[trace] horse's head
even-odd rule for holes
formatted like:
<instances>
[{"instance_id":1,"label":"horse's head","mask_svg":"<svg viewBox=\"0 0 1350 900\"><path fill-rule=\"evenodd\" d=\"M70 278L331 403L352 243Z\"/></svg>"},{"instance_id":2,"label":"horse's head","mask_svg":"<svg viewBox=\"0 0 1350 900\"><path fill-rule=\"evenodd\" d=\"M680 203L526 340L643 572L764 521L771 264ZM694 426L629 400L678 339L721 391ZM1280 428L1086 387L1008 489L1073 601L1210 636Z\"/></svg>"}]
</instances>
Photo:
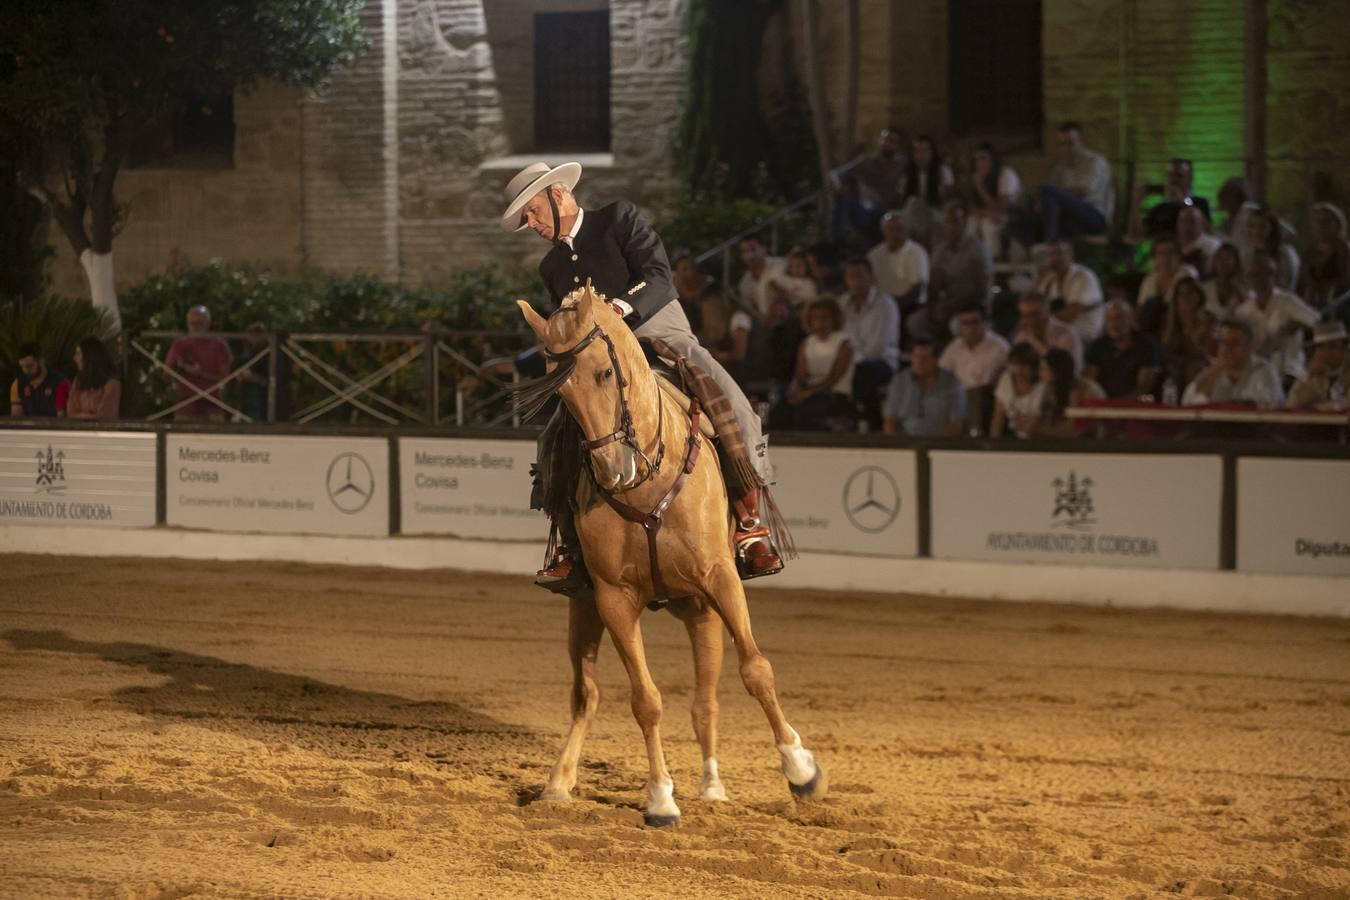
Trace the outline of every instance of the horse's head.
<instances>
[{"instance_id":1,"label":"horse's head","mask_svg":"<svg viewBox=\"0 0 1350 900\"><path fill-rule=\"evenodd\" d=\"M558 393L579 424L588 442L593 473L604 491L622 491L639 483L648 474L640 470L641 447L635 429L635 419L646 422L660 400L641 347L619 315L613 311L604 297L587 284L568 295L560 308L545 320L523 300L517 300L525 319L536 334L547 355L549 374L540 380L540 388Z\"/></svg>"}]
</instances>

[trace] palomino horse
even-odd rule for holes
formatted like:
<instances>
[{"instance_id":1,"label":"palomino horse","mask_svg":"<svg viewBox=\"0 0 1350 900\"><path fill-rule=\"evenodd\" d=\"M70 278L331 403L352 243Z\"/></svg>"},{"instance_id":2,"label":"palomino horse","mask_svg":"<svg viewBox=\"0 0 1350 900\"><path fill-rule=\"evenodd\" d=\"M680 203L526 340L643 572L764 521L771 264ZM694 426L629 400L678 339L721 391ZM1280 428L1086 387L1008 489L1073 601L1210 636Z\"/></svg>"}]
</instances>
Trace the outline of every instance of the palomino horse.
<instances>
[{"instance_id":1,"label":"palomino horse","mask_svg":"<svg viewBox=\"0 0 1350 900\"><path fill-rule=\"evenodd\" d=\"M631 708L646 741L649 775L645 820L649 826L678 827L680 814L660 740L661 698L646 664L639 619L645 603L661 594L677 599L668 608L684 622L692 643L696 677L692 719L703 757L701 800L726 800L716 761L717 713L716 689L723 660L723 623L735 642L744 687L763 706L791 793L800 799L822 798L826 790L824 774L780 709L771 664L757 647L731 548L732 522L716 452L698 453L705 439L678 402L660 388L633 333L589 285L571 293L547 321L522 300L517 303L550 359L550 372L535 384L534 396L556 390L586 436L590 476L581 476L577 490L577 527L595 596L570 599L568 647L574 673L571 728L540 800L567 801L575 784L582 743L600 698L594 670L602 633L607 629L631 681ZM626 519L619 507L638 515Z\"/></svg>"}]
</instances>

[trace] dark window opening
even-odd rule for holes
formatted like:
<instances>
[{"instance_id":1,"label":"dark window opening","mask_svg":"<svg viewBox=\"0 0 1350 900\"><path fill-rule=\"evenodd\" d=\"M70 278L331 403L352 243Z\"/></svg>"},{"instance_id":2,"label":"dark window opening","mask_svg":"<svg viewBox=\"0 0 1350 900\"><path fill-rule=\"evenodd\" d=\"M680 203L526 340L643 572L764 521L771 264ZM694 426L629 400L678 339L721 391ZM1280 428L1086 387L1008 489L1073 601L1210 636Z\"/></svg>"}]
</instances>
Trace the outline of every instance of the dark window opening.
<instances>
[{"instance_id":1,"label":"dark window opening","mask_svg":"<svg viewBox=\"0 0 1350 900\"><path fill-rule=\"evenodd\" d=\"M592 12L536 13L534 17L534 67L535 149L559 151L607 151L610 147L610 30L608 9Z\"/></svg>"},{"instance_id":2,"label":"dark window opening","mask_svg":"<svg viewBox=\"0 0 1350 900\"><path fill-rule=\"evenodd\" d=\"M178 111L160 117L145 127L133 141L130 154L130 165L134 168L230 168L233 164L235 129L232 94L190 97Z\"/></svg>"},{"instance_id":3,"label":"dark window opening","mask_svg":"<svg viewBox=\"0 0 1350 900\"><path fill-rule=\"evenodd\" d=\"M951 0L949 7L949 118L953 131L960 136L982 135L1028 137L1039 143L1043 114L1042 107L1041 0Z\"/></svg>"}]
</instances>

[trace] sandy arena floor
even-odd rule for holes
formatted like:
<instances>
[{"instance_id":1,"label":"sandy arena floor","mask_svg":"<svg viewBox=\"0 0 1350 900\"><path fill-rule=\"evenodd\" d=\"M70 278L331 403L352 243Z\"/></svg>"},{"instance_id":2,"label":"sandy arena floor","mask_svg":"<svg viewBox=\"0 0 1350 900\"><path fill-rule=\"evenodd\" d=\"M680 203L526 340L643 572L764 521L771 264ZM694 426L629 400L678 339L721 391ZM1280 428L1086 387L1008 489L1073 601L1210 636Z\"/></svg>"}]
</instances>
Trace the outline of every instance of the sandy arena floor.
<instances>
[{"instance_id":1,"label":"sandy arena floor","mask_svg":"<svg viewBox=\"0 0 1350 900\"><path fill-rule=\"evenodd\" d=\"M793 806L765 725L729 664L722 683L721 764L731 803L696 801L699 759L687 713L692 671L683 627L664 612L644 618L650 663L665 700L664 737L685 821L680 832L651 832L640 825L646 757L627 703L627 683L611 646L601 652L602 701L574 804L532 806L560 745L570 676L564 649L565 606L518 578L299 566L0 556L0 896L572 897L936 897L1350 896L1350 622L1110 610L859 595L759 592L751 595L757 635L776 667L785 711L828 771L833 793L822 805Z\"/></svg>"}]
</instances>

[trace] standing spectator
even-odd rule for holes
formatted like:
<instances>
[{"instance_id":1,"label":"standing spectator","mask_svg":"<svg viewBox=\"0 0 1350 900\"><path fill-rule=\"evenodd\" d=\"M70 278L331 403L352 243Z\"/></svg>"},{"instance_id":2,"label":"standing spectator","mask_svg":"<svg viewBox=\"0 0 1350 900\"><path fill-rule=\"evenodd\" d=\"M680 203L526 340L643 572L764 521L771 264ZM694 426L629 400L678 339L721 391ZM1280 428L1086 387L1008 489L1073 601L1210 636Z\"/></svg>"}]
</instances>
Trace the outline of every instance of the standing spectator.
<instances>
[{"instance_id":1,"label":"standing spectator","mask_svg":"<svg viewBox=\"0 0 1350 900\"><path fill-rule=\"evenodd\" d=\"M689 320L691 330L697 333L700 326L700 298L704 289L708 283L708 278L698 265L692 252L687 249L677 249L671 258L672 282L677 294L677 299Z\"/></svg>"},{"instance_id":2,"label":"standing spectator","mask_svg":"<svg viewBox=\"0 0 1350 900\"><path fill-rule=\"evenodd\" d=\"M903 212L910 232L923 244L931 245L933 224L940 214L944 204L954 192L955 180L952 170L942 159L932 138L927 135L918 135L912 141L911 156L900 183L900 195Z\"/></svg>"},{"instance_id":3,"label":"standing spectator","mask_svg":"<svg viewBox=\"0 0 1350 900\"><path fill-rule=\"evenodd\" d=\"M10 395L10 415L18 417L56 417L65 415L70 385L66 378L58 371L48 368L40 347L34 342L23 342L18 349L17 359L20 369L20 376L12 383Z\"/></svg>"},{"instance_id":4,"label":"standing spectator","mask_svg":"<svg viewBox=\"0 0 1350 900\"><path fill-rule=\"evenodd\" d=\"M1166 318L1166 311L1172 300L1176 285L1183 278L1199 279L1195 269L1181 262L1178 243L1174 236L1167 235L1155 239L1152 249L1152 270L1141 282L1136 303L1140 328L1147 333L1159 336Z\"/></svg>"},{"instance_id":5,"label":"standing spectator","mask_svg":"<svg viewBox=\"0 0 1350 900\"><path fill-rule=\"evenodd\" d=\"M1003 237L1010 207L1021 198L1023 191L1022 183L1015 170L1003 163L990 142L982 142L977 147L973 156L971 176L971 195L969 229L982 240L994 259L1004 259Z\"/></svg>"},{"instance_id":6,"label":"standing spectator","mask_svg":"<svg viewBox=\"0 0 1350 900\"><path fill-rule=\"evenodd\" d=\"M739 384L745 387L764 378L763 355L760 351L763 342L756 339L764 331L757 328L750 314L741 309L734 309L724 290L718 285L708 285L701 296L700 307L702 326L698 333L699 341Z\"/></svg>"},{"instance_id":7,"label":"standing spectator","mask_svg":"<svg viewBox=\"0 0 1350 900\"><path fill-rule=\"evenodd\" d=\"M900 317L898 308L893 298L876 287L870 266L866 258L856 257L845 263L845 278L847 293L844 302L844 329L848 333L856 364L854 369L852 395L858 401L871 427L875 429L881 426L881 392L891 380L899 365Z\"/></svg>"},{"instance_id":8,"label":"standing spectator","mask_svg":"<svg viewBox=\"0 0 1350 900\"><path fill-rule=\"evenodd\" d=\"M881 220L883 241L872 248L867 255L878 287L894 298L899 307L902 318L906 318L926 302L929 277L929 257L922 246L909 238L908 228L901 213L890 210Z\"/></svg>"},{"instance_id":9,"label":"standing spectator","mask_svg":"<svg viewBox=\"0 0 1350 900\"><path fill-rule=\"evenodd\" d=\"M1075 122L1066 122L1057 129L1058 158L1052 163L1046 183L1039 189L1038 198L1044 241L1051 241L1059 238L1105 234L1113 212L1114 200L1110 166L1104 158L1084 146L1081 126Z\"/></svg>"},{"instance_id":10,"label":"standing spectator","mask_svg":"<svg viewBox=\"0 0 1350 900\"><path fill-rule=\"evenodd\" d=\"M852 418L851 397L853 377L854 354L848 333L843 327L843 314L837 302L830 298L821 298L812 302L807 309L808 335L799 348L796 374L785 398L771 413L770 428L776 430L830 430L831 420Z\"/></svg>"},{"instance_id":11,"label":"standing spectator","mask_svg":"<svg viewBox=\"0 0 1350 900\"><path fill-rule=\"evenodd\" d=\"M1251 287L1251 295L1234 313L1234 317L1247 323L1252 332L1254 352L1267 358L1285 381L1290 382L1302 376L1305 362L1302 335L1304 329L1311 329L1319 318L1318 313L1293 294L1275 285L1276 262L1267 254L1258 250L1251 259L1248 270L1248 281Z\"/></svg>"},{"instance_id":12,"label":"standing spectator","mask_svg":"<svg viewBox=\"0 0 1350 900\"><path fill-rule=\"evenodd\" d=\"M1239 319L1229 319L1220 323L1216 359L1186 387L1182 400L1183 405L1203 405L1213 403L1250 403L1261 409L1279 408L1285 402L1280 376L1270 362L1252 354L1252 331L1247 323Z\"/></svg>"},{"instance_id":13,"label":"standing spectator","mask_svg":"<svg viewBox=\"0 0 1350 900\"><path fill-rule=\"evenodd\" d=\"M1222 242L1208 232L1208 218L1198 207L1188 206L1181 209L1176 219L1176 235L1182 262L1192 267L1203 277L1209 277L1212 266L1212 259Z\"/></svg>"},{"instance_id":14,"label":"standing spectator","mask_svg":"<svg viewBox=\"0 0 1350 900\"><path fill-rule=\"evenodd\" d=\"M740 304L754 315L762 325L771 325L771 298L768 287L773 277L786 272L787 262L782 258L769 256L763 243L757 236L742 238L739 245L740 258L746 269L739 282L738 293Z\"/></svg>"},{"instance_id":15,"label":"standing spectator","mask_svg":"<svg viewBox=\"0 0 1350 900\"><path fill-rule=\"evenodd\" d=\"M228 375L231 358L229 346L224 340L209 335L211 316L207 307L199 305L191 308L186 317L188 336L175 340L167 353L164 364L165 368L177 372L187 383L174 379L175 394L179 402L193 398L196 392L210 389ZM175 412L175 420L203 419L210 421L224 421L224 410L204 396L189 401ZM220 398L220 388L209 390L209 397Z\"/></svg>"},{"instance_id":16,"label":"standing spectator","mask_svg":"<svg viewBox=\"0 0 1350 900\"><path fill-rule=\"evenodd\" d=\"M832 236L835 241L847 242L850 230L873 240L881 212L898 204L900 198L899 185L907 164L903 150L904 136L898 128L886 128L879 133L877 152L865 158L849 173L833 182L835 196Z\"/></svg>"},{"instance_id":17,"label":"standing spectator","mask_svg":"<svg viewBox=\"0 0 1350 900\"><path fill-rule=\"evenodd\" d=\"M1059 347L1069 352L1081 369L1083 359L1083 346L1076 333L1050 316L1048 305L1043 295L1034 290L1021 296L1018 300L1019 319L1010 336L1010 341L1014 346L1020 343L1028 343L1039 355L1052 347Z\"/></svg>"},{"instance_id":18,"label":"standing spectator","mask_svg":"<svg viewBox=\"0 0 1350 900\"><path fill-rule=\"evenodd\" d=\"M1074 261L1074 252L1071 242L1061 239L1047 243L1046 267L1036 283L1035 290L1049 301L1056 319L1073 330L1085 346L1101 335L1103 324L1103 294L1099 280L1092 270Z\"/></svg>"},{"instance_id":19,"label":"standing spectator","mask_svg":"<svg viewBox=\"0 0 1350 900\"><path fill-rule=\"evenodd\" d=\"M897 373L888 388L883 413L883 431L887 434L901 433L915 437L956 436L962 433L966 412L966 398L961 384L953 373L939 367L936 352L931 339L919 338L913 344L910 368Z\"/></svg>"},{"instance_id":20,"label":"standing spectator","mask_svg":"<svg viewBox=\"0 0 1350 900\"><path fill-rule=\"evenodd\" d=\"M1248 215L1248 230L1249 246L1245 252L1244 267L1250 269L1251 260L1256 253L1265 252L1276 262L1275 285L1287 291L1294 291L1299 279L1300 260L1296 250L1286 238L1284 225L1273 209L1264 204L1258 204Z\"/></svg>"},{"instance_id":21,"label":"standing spectator","mask_svg":"<svg viewBox=\"0 0 1350 900\"><path fill-rule=\"evenodd\" d=\"M1325 201L1313 205L1311 212L1312 238L1306 257L1301 278L1300 296L1312 307L1320 310L1328 307L1343 294L1350 292L1350 243L1347 239L1347 227L1344 213L1337 207Z\"/></svg>"},{"instance_id":22,"label":"standing spectator","mask_svg":"<svg viewBox=\"0 0 1350 900\"><path fill-rule=\"evenodd\" d=\"M1342 410L1346 408L1346 401L1350 380L1350 361L1347 357L1347 328L1341 322L1321 322L1316 325L1311 343L1311 354L1304 377L1289 391L1287 408Z\"/></svg>"},{"instance_id":23,"label":"standing spectator","mask_svg":"<svg viewBox=\"0 0 1350 900\"><path fill-rule=\"evenodd\" d=\"M1175 234L1178 217L1183 210L1190 208L1199 209L1207 220L1210 215L1210 207L1207 199L1192 195L1193 179L1193 166L1190 160L1175 158L1170 161L1163 185L1139 184L1135 191L1128 221L1127 234L1135 240L1151 239L1164 234ZM1143 201L1152 194L1161 194L1163 199L1145 212L1143 208Z\"/></svg>"},{"instance_id":24,"label":"standing spectator","mask_svg":"<svg viewBox=\"0 0 1350 900\"><path fill-rule=\"evenodd\" d=\"M972 429L983 432L993 408L993 387L1005 364L1009 351L1009 342L988 328L984 308L979 305L971 305L958 313L958 336L946 346L939 360L939 366L955 375L966 392L968 419Z\"/></svg>"},{"instance_id":25,"label":"standing spectator","mask_svg":"<svg viewBox=\"0 0 1350 900\"><path fill-rule=\"evenodd\" d=\"M995 401L994 410L989 435L995 438L1002 437L1009 429L1018 437L1030 437L1030 431L1022 428L1025 424L1039 420L1043 400L1044 384L1038 381L1040 366L1040 354L1031 344L1017 343L1012 347L1007 360L1007 367L997 383L994 393Z\"/></svg>"},{"instance_id":26,"label":"standing spectator","mask_svg":"<svg viewBox=\"0 0 1350 900\"><path fill-rule=\"evenodd\" d=\"M1245 180L1239 176L1234 176L1227 179L1220 188L1217 196L1219 208L1225 213L1225 219L1217 227L1218 235L1223 241L1233 243L1244 256L1248 248L1249 236L1248 217L1257 204L1250 202Z\"/></svg>"},{"instance_id":27,"label":"standing spectator","mask_svg":"<svg viewBox=\"0 0 1350 900\"><path fill-rule=\"evenodd\" d=\"M924 315L916 316L916 329L935 339L944 340L950 335L950 321L958 311L976 303L987 308L992 280L992 263L988 250L978 238L966 233L966 213L958 201L947 203L944 213L941 237L932 254L929 299Z\"/></svg>"},{"instance_id":28,"label":"standing spectator","mask_svg":"<svg viewBox=\"0 0 1350 900\"><path fill-rule=\"evenodd\" d=\"M1152 393L1162 362L1158 343L1150 336L1142 333L1135 327L1133 310L1127 303L1117 300L1106 305L1104 333L1092 342L1087 351L1083 376L1100 385L1106 396L1113 399L1138 397Z\"/></svg>"},{"instance_id":29,"label":"standing spectator","mask_svg":"<svg viewBox=\"0 0 1350 900\"><path fill-rule=\"evenodd\" d=\"M1214 318L1206 309L1204 295L1198 283L1188 277L1177 282L1172 304L1168 308L1162 335L1162 348L1166 365L1167 376L1178 391L1208 366L1214 350L1213 328ZM1169 402L1174 402L1175 398L1164 398Z\"/></svg>"},{"instance_id":30,"label":"standing spectator","mask_svg":"<svg viewBox=\"0 0 1350 900\"><path fill-rule=\"evenodd\" d=\"M268 399L270 380L270 361L266 355L254 360L269 344L266 328L261 322L253 322L247 328L243 351L236 361L236 366L244 370L239 374L240 390L240 411L249 421L260 422L268 421Z\"/></svg>"},{"instance_id":31,"label":"standing spectator","mask_svg":"<svg viewBox=\"0 0 1350 900\"><path fill-rule=\"evenodd\" d=\"M1201 284L1206 297L1206 308L1218 321L1228 318L1247 297L1247 290L1240 251L1234 243L1224 243L1216 250L1211 261L1211 277Z\"/></svg>"},{"instance_id":32,"label":"standing spectator","mask_svg":"<svg viewBox=\"0 0 1350 900\"><path fill-rule=\"evenodd\" d=\"M74 356L77 374L71 385L66 406L66 414L68 418L118 419L122 386L120 380L115 377L116 371L113 360L105 344L96 337L88 337L78 343Z\"/></svg>"},{"instance_id":33,"label":"standing spectator","mask_svg":"<svg viewBox=\"0 0 1350 900\"><path fill-rule=\"evenodd\" d=\"M1067 409L1087 401L1104 399L1105 395L1101 387L1088 378L1076 376L1072 356L1061 348L1052 348L1044 354L1040 366L1040 382L1042 386L1042 404L1038 415L1025 417L1017 423L1019 431L1033 437L1077 437L1078 429L1067 417Z\"/></svg>"}]
</instances>

